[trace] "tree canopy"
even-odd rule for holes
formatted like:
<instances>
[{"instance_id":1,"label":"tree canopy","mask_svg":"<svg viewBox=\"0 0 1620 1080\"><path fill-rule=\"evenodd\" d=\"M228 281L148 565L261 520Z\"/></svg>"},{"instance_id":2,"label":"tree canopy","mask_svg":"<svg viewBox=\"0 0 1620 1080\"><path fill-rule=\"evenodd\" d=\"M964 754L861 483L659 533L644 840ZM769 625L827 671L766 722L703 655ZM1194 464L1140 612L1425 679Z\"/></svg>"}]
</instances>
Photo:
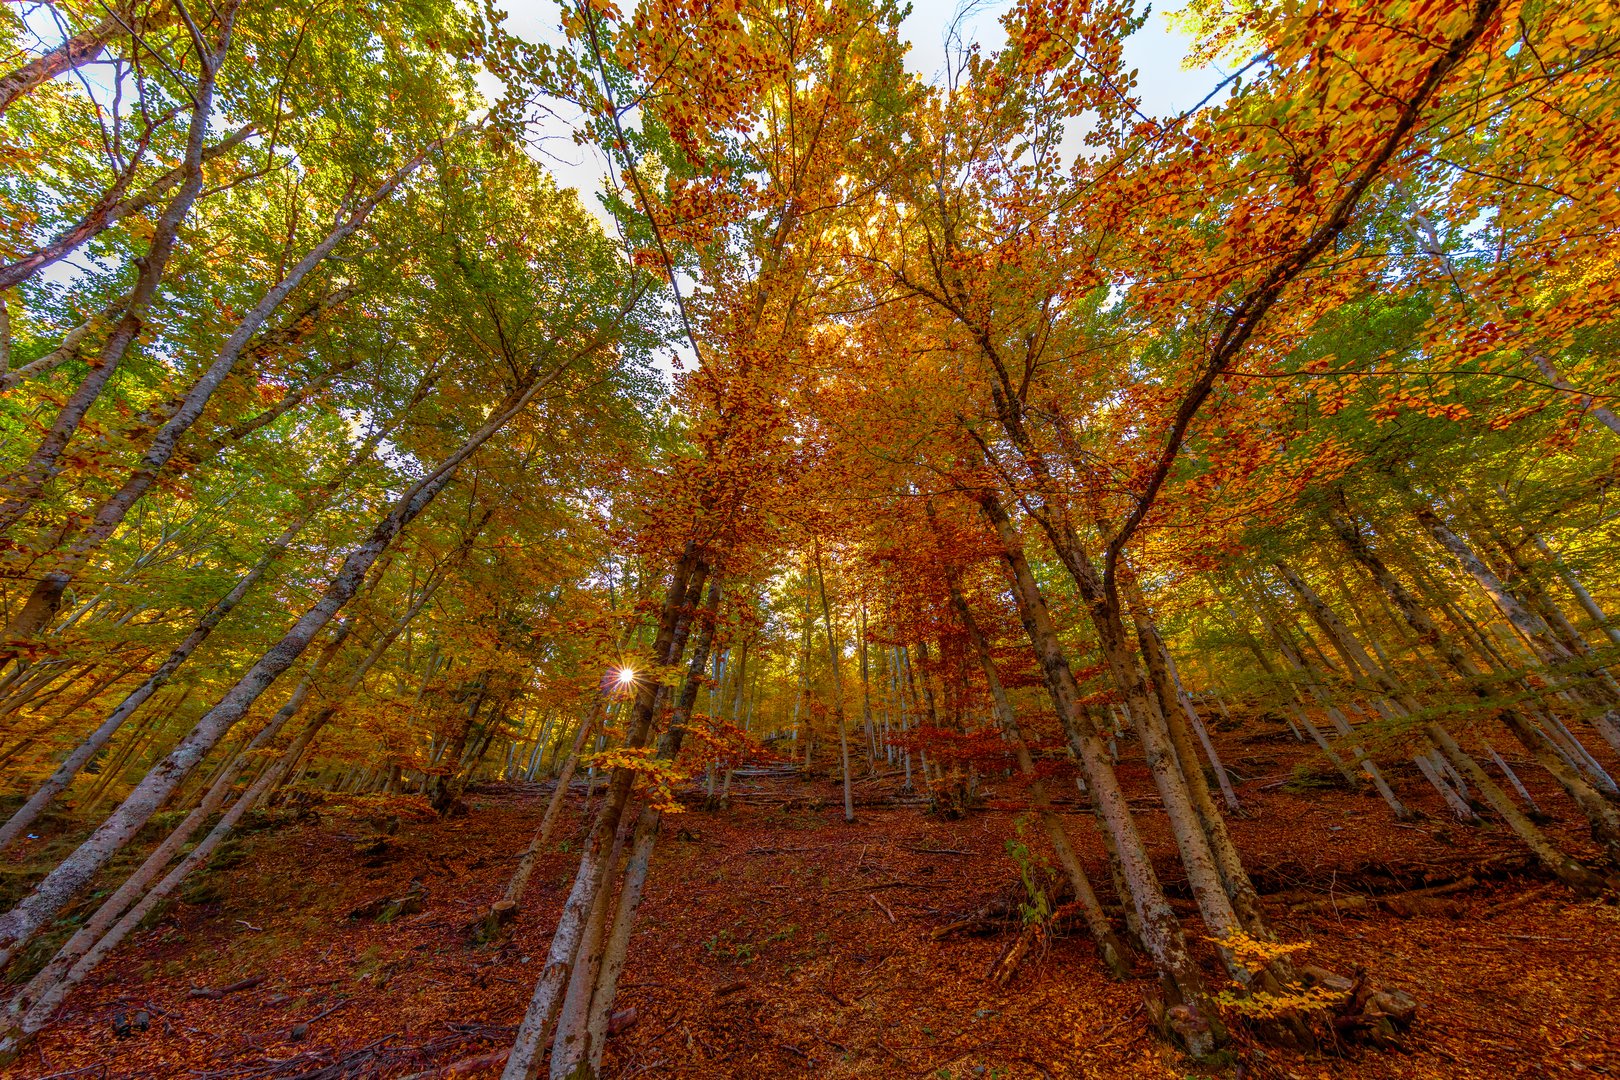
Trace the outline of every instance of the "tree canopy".
<instances>
[{"instance_id":1,"label":"tree canopy","mask_svg":"<svg viewBox=\"0 0 1620 1080\"><path fill-rule=\"evenodd\" d=\"M571 791L585 790L577 864L501 1067L508 1078L597 1076L652 854L675 814L724 806L739 771L833 776L850 822L863 772L949 820L984 809L983 785L1007 780L1057 863L1046 886L1022 870L1025 935L1005 956L1004 985L1033 939L1073 914L1114 976L1155 975L1146 1014L1180 1052L1218 1064L1226 1046L1398 1041L1419 1008L1390 971L1350 979L1300 961L1229 825L1258 793L1223 757L1241 732L1298 782L1369 794L1392 826L1426 814L1502 830L1537 873L1583 897L1614 896L1620 847L1620 608L1615 238L1620 212L1620 19L1606 3L1535 0L1194 0L1173 18L1195 44L1187 63L1231 72L1187 112L1153 116L1124 45L1150 15L1130 0L1014 0L999 48L957 41L938 80L908 71L903 6L887 0L562 0L549 42L524 41L492 5L42 0L0 10L0 782L7 877L0 954L13 982L0 1053L25 1056L75 988L247 823L285 824L305 813L421 822L464 812L476 785L552 785L514 878L471 926L480 948L508 936ZM564 118L608 166L596 207L550 177L544 147ZM1168 822L1170 850L1144 840L1144 799ZM1094 828L1061 811L1058 788L1076 784Z\"/></svg>"}]
</instances>

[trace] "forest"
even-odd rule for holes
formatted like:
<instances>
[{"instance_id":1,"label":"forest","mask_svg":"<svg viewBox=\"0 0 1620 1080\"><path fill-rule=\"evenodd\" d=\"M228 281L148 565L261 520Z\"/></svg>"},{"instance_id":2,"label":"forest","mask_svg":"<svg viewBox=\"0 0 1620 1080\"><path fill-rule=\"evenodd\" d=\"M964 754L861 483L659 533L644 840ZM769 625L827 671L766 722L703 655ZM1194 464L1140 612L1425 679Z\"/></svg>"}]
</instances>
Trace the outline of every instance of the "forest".
<instances>
[{"instance_id":1,"label":"forest","mask_svg":"<svg viewBox=\"0 0 1620 1080\"><path fill-rule=\"evenodd\" d=\"M897 0L557 0L540 38L472 0L6 0L0 28L0 1074L22 1078L829 1078L1265 1080L1574 1077L1620 1070L1620 362L1620 12L1610 0L1195 0L1167 15L1214 88L1179 111L1158 109L1125 43L1159 14L1136 0L1008 0L984 42L946 26L943 70L918 76ZM602 165L599 190L557 179L558 147Z\"/></svg>"}]
</instances>

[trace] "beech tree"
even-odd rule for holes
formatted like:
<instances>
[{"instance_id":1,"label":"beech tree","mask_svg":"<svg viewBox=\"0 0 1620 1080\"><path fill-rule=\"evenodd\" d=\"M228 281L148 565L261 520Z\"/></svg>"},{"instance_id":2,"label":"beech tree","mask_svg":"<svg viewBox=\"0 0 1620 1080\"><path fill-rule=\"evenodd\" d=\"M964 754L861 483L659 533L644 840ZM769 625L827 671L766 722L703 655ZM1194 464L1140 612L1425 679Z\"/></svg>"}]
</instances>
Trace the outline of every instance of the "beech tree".
<instances>
[{"instance_id":1,"label":"beech tree","mask_svg":"<svg viewBox=\"0 0 1620 1080\"><path fill-rule=\"evenodd\" d=\"M1420 1007L1369 950L1353 977L1301 962L1240 840L1261 799L1243 757L1304 762L1282 781L1365 794L1384 828L1433 817L1512 838L1531 871L1583 898L1614 894L1620 849L1620 577L1616 577L1614 231L1620 24L1598 5L1462 0L1399 6L1193 2L1178 17L1200 62L1232 71L1183 114L1154 117L1124 47L1148 16L1128 0L1018 1L1003 14L1004 46L954 43L939 82L906 73L901 8L883 0L565 2L553 42L518 39L495 9L434 0L374 6L64 2L0 13L0 755L7 812L0 848L22 867L0 933L13 981L0 1055L21 1054L76 990L243 827L305 806L370 805L416 821L462 813L485 782L528 793L508 877L457 932L484 948L544 921L509 1054L486 1062L509 1078L601 1076L642 901L660 889L660 837L674 814L730 812L756 763L834 784L841 829L881 798L949 822L982 812L987 787L1013 789L1024 817L1008 840L1026 904L1018 933L986 978L1001 986L1060 924L1083 928L1112 979L1139 978L1154 1027L1197 1062L1251 1037L1308 1052L1344 1037L1392 1038ZM606 164L600 220L547 174L545 145L566 117ZM580 838L563 885L535 873L567 832ZM1154 851L1144 815L1162 813L1172 847ZM42 830L63 853L26 863Z\"/></svg>"}]
</instances>

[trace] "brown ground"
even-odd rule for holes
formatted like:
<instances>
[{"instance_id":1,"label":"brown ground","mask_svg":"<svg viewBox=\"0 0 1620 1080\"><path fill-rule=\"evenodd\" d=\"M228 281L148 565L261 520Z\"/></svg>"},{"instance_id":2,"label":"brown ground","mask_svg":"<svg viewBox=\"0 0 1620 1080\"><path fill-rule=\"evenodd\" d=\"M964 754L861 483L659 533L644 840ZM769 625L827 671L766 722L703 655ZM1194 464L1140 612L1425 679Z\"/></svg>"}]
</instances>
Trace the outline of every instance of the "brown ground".
<instances>
[{"instance_id":1,"label":"brown ground","mask_svg":"<svg viewBox=\"0 0 1620 1080\"><path fill-rule=\"evenodd\" d=\"M1620 1005L1620 915L1548 884L1498 828L1471 829L1434 819L1395 829L1377 798L1333 790L1297 794L1279 789L1275 757L1293 746L1227 738L1249 817L1233 822L1239 843L1284 937L1314 942L1307 961L1345 972L1358 963L1421 1001L1422 1013L1403 1050L1356 1050L1310 1058L1237 1039L1235 1065L1195 1067L1150 1034L1141 1006L1147 982L1109 982L1084 937L1062 937L1024 964L1004 991L983 977L1011 935L931 937L930 931L1006 889L1017 873L1005 850L1022 796L1010 781L991 783L990 808L950 822L910 805L864 806L856 825L843 824L833 784L795 778L759 780L727 813L688 812L666 824L618 1006L635 1012L610 1044L606 1073L613 1077L1177 1078L1498 1078L1620 1075L1620 1043L1612 1019ZM337 817L247 835L241 858L112 957L11 1073L19 1077L303 1078L423 1074L506 1047L532 987L577 856L577 832L544 858L511 939L500 949L470 947L460 928L498 895L545 802L540 790L478 792L467 817L407 824L372 868L355 851L364 823ZM1291 913L1290 904L1373 889L1397 891L1452 878L1478 864L1477 883L1402 906ZM424 909L385 925L348 914L368 900L404 894L413 878L427 887ZM1171 893L1183 888L1161 813L1140 814ZM1108 881L1093 827L1077 815L1073 833L1098 882ZM1532 785L1538 799L1563 817L1553 828L1573 843L1571 815L1545 784ZM120 1040L113 1018L145 1009L151 1028ZM258 974L265 981L219 999L192 995ZM1399 784L1418 806L1439 811L1415 784L1416 770ZM1146 773L1126 768L1128 787L1147 801ZM877 779L859 789L873 799L895 783Z\"/></svg>"}]
</instances>

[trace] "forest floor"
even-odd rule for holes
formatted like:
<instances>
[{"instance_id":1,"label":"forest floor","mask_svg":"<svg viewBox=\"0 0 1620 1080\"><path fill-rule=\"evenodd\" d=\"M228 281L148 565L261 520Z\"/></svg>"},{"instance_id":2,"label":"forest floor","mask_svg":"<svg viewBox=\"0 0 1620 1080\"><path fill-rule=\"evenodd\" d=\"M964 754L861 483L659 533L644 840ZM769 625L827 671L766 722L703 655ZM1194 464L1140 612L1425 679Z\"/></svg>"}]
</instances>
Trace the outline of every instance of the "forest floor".
<instances>
[{"instance_id":1,"label":"forest floor","mask_svg":"<svg viewBox=\"0 0 1620 1080\"><path fill-rule=\"evenodd\" d=\"M1378 798L1337 789L1284 791L1277 758L1308 757L1290 741L1221 736L1247 812L1232 828L1282 937L1314 942L1306 961L1345 973L1358 964L1420 1001L1420 1017L1401 1048L1304 1055L1237 1039L1234 1064L1196 1067L1149 1032L1142 1001L1152 982L1107 980L1084 933L1054 939L999 989L985 974L1018 931L936 938L931 932L1007 892L1019 876L1006 842L1016 836L1023 793L1012 780L985 784L986 808L952 821L893 800L899 780L880 776L858 786L858 822L844 824L838 787L824 778L760 778L742 785L730 809L668 817L621 990L605 1073L620 1078L926 1077L995 1080L1022 1078L1474 1078L1620 1075L1620 913L1550 885L1498 826L1468 828L1437 817L1396 828ZM498 896L547 799L534 786L475 790L464 817L408 822L383 845L360 819L333 815L247 834L234 855L108 961L10 1073L19 1077L189 1077L195 1080L277 1080L372 1076L492 1076L528 999L579 853L578 816L537 868L525 908L502 946L472 946L463 927ZM1184 897L1185 883L1143 767L1121 769L1168 890ZM1096 882L1109 880L1091 821L1071 806L1074 839ZM423 903L386 923L356 909L410 893L415 882ZM1573 819L1547 785L1531 783L1537 799L1561 814L1553 829L1575 844ZM1413 771L1393 778L1415 804L1438 814ZM145 1011L151 1026L120 1039L114 1019ZM1395 898L1372 903L1353 898L1377 891Z\"/></svg>"}]
</instances>

